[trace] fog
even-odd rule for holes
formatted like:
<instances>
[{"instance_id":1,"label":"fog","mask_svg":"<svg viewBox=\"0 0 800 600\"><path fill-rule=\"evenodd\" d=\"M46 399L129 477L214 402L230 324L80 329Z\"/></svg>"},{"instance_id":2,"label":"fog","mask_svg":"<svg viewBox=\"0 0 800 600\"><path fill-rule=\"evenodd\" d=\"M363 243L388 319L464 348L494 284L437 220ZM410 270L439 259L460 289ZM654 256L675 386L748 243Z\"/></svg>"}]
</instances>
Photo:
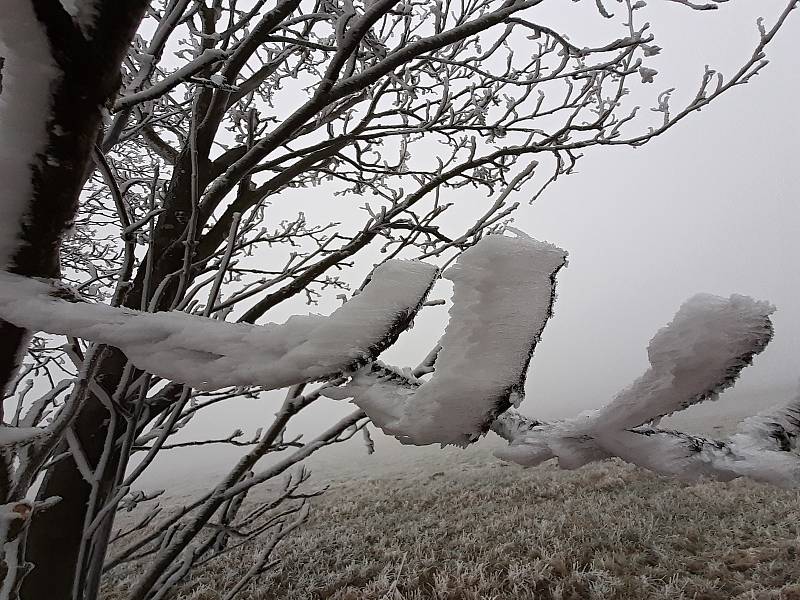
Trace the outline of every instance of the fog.
<instances>
[{"instance_id":1,"label":"fog","mask_svg":"<svg viewBox=\"0 0 800 600\"><path fill-rule=\"evenodd\" d=\"M796 109L800 80L795 43L800 32L800 17L794 14L769 50L770 65L749 84L736 89L639 150L622 147L592 149L580 160L577 174L562 178L531 206L523 205L516 214L515 225L537 238L552 242L569 251L569 266L559 273L555 313L532 360L522 412L538 418L558 418L601 405L643 372L647 365L646 346L655 331L669 321L683 300L698 292L748 295L775 303L775 339L744 373L739 383L716 403L697 410L706 421L757 412L770 404L788 400L797 385L800 353L800 249L798 193L800 189L800 123ZM776 16L784 2L722 4L722 10L699 15L667 2L651 16L658 43L664 48L654 91L677 85L675 104L695 93L705 63L728 73L745 60L757 40L756 15ZM280 394L269 394L257 400L237 400L197 418L183 437L224 436L239 426L248 433L268 423L280 400ZM199 472L217 472L233 462L242 450L223 448L175 451L156 465L150 480L190 477ZM383 359L394 364L416 366L443 331L447 306L425 309L415 325ZM322 400L295 421L290 432L312 434L354 408L349 403ZM417 450L378 440L379 453L417 456ZM313 310L328 313L339 302L329 297ZM434 297L448 297L447 287L437 288ZM358 458L355 468L370 464L366 458ZM309 308L295 304L286 310L305 311ZM354 443L352 457L365 455ZM567 18L569 10L554 17Z\"/></svg>"}]
</instances>

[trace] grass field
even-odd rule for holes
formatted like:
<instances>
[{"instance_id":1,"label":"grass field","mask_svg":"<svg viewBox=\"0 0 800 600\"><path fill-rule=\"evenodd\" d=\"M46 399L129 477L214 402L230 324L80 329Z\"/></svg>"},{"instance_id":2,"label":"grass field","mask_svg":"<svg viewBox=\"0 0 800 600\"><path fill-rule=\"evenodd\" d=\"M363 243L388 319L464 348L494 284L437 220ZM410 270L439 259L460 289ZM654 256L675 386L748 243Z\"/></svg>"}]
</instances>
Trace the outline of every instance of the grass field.
<instances>
[{"instance_id":1,"label":"grass field","mask_svg":"<svg viewBox=\"0 0 800 600\"><path fill-rule=\"evenodd\" d=\"M548 465L530 470L502 464L483 451L466 454L445 454L436 460L418 460L411 470L334 482L331 490L316 500L309 522L280 548L281 566L242 592L242 600L337 598L341 600L418 599L681 599L800 599L800 494L745 481L681 485L618 462L608 462L567 473ZM174 597L183 600L214 600L249 567L248 554L231 555L200 572ZM126 572L112 573L113 588L107 589L107 600L122 598L137 569L128 567Z\"/></svg>"}]
</instances>

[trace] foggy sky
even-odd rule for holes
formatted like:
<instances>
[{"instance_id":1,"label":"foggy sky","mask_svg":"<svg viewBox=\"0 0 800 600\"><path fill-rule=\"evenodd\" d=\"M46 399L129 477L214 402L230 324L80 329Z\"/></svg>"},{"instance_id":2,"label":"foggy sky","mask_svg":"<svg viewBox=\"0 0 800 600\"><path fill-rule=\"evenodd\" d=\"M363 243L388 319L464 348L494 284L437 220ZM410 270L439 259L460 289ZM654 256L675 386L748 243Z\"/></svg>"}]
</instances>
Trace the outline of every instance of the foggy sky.
<instances>
[{"instance_id":1,"label":"foggy sky","mask_svg":"<svg viewBox=\"0 0 800 600\"><path fill-rule=\"evenodd\" d=\"M565 179L517 220L521 228L557 243L570 251L570 265L559 276L557 312L535 357L528 380L528 391L545 412L593 407L641 373L646 365L645 345L658 327L665 325L682 301L698 291L724 295L739 293L771 301L778 309L774 316L775 339L745 372L736 387L744 391L793 388L798 383L800 352L800 206L797 201L800 188L800 120L795 109L800 88L800 74L795 45L800 25L794 18L767 52L772 63L747 86L742 86L641 149L600 149L586 156L579 165L580 174ZM731 69L753 41L752 14L720 11L724 24L714 20L713 42L702 47L704 61ZM664 34L665 59L699 63L691 54L701 48L688 48ZM777 11L781 3L763 2L756 9L766 15ZM689 34L684 26L675 35Z\"/></svg>"},{"instance_id":2,"label":"foggy sky","mask_svg":"<svg viewBox=\"0 0 800 600\"><path fill-rule=\"evenodd\" d=\"M744 373L733 394L728 393L709 411L724 411L727 396L737 397L739 405L752 402L754 413L775 401L787 401L798 380L800 353L800 209L796 198L800 187L800 122L795 105L800 93L800 71L794 42L800 32L800 13L794 14L767 52L772 63L747 86L741 86L641 149L599 148L587 151L575 174L561 179L532 206L521 206L514 224L536 238L552 242L569 251L569 265L559 273L555 313L532 360L522 412L541 418L563 417L601 405L647 369L646 345L658 328L669 322L683 300L700 291L727 296L736 292L771 301L778 309L774 316L775 339ZM651 17L658 42L664 48L653 92L677 85L674 104L695 93L705 63L729 73L746 59L757 40L755 17L763 13L769 24L785 3L773 0L754 3L732 2L703 15L666 2ZM207 433L223 436L244 423L249 433L277 411L279 397L234 402L198 418L188 438ZM395 364L414 366L443 332L447 308L439 307L421 313L415 329L401 337L398 347L381 357ZM296 421L292 431L318 431L337 416L353 410L351 404L326 400ZM163 466L173 470L189 457L211 468L229 464L240 452L220 449L173 455ZM328 303L314 310L328 314L338 302ZM554 18L570 19L569 9Z\"/></svg>"}]
</instances>

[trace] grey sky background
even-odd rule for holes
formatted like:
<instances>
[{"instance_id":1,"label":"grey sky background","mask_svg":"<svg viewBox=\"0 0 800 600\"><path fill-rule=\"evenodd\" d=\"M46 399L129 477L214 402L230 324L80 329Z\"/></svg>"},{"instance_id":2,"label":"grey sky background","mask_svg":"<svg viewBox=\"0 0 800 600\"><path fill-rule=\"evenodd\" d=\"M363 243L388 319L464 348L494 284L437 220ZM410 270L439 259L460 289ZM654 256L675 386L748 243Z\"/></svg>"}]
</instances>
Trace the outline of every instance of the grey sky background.
<instances>
[{"instance_id":1,"label":"grey sky background","mask_svg":"<svg viewBox=\"0 0 800 600\"><path fill-rule=\"evenodd\" d=\"M570 250L570 266L560 274L556 314L534 359L528 380L529 402L524 411L556 416L575 407L593 408L646 368L645 345L657 328L666 323L683 300L700 291L723 295L740 293L771 301L779 308L774 317L776 336L767 350L744 373L737 387L748 394L796 385L800 355L800 238L799 171L800 121L796 115L800 71L794 46L800 26L796 19L790 21L768 54L772 62L751 84L738 89L642 149L623 148L587 153L577 175L565 179L517 219L519 225L536 236L546 238ZM752 37L753 8L765 15L775 12L780 3L764 2L741 12L724 10L706 22L692 17L678 27L665 27L667 19L655 21L668 65L706 62L729 71L746 52ZM692 27L714 25L703 46L681 44L679 37L702 38ZM694 92L690 83L680 85L683 92Z\"/></svg>"},{"instance_id":2,"label":"grey sky background","mask_svg":"<svg viewBox=\"0 0 800 600\"><path fill-rule=\"evenodd\" d=\"M769 50L770 65L748 85L740 87L642 148L600 148L586 153L574 175L561 179L532 206L521 206L514 224L536 238L552 242L570 252L569 266L559 273L556 310L533 357L522 412L541 418L565 417L603 404L647 368L646 345L657 329L668 322L683 301L698 291L724 295L741 293L776 304L774 341L744 373L736 388L716 403L697 412L706 416L754 413L774 403L788 401L800 378L800 230L800 121L796 105L800 87L796 40L800 38L800 14L794 14ZM656 65L660 72L651 90L654 97L662 89L675 86L674 107L694 95L705 63L729 74L748 57L757 40L756 17L763 14L769 25L786 3L775 0L752 2L740 1L723 4L718 12L696 13L669 2L650 2L652 29L664 50ZM226 435L238 426L251 433L277 410L279 398L273 394L258 400L235 401L199 417L185 437ZM383 359L394 364L415 366L441 334L446 320L446 306L424 310L413 329ZM235 449L219 448L173 452L155 468L151 478L225 468L241 453ZM355 407L326 399L296 420L290 431L311 434ZM589 44L601 39L591 22L582 31L573 3L562 3L541 22L568 23L573 41ZM325 213L331 204L316 191L306 192L307 210ZM393 442L378 442L383 451L414 452ZM313 310L327 314L339 303L330 299ZM297 304L272 319L309 309ZM444 286L434 297L450 295Z\"/></svg>"}]
</instances>

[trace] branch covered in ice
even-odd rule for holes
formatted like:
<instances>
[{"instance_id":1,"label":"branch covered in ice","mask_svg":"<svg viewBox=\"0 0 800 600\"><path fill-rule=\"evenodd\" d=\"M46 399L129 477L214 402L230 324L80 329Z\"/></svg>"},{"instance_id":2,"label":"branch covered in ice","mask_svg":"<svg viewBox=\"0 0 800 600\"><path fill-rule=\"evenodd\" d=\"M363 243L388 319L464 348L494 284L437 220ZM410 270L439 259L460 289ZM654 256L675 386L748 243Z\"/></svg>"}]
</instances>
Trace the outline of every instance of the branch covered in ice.
<instances>
[{"instance_id":1,"label":"branch covered in ice","mask_svg":"<svg viewBox=\"0 0 800 600\"><path fill-rule=\"evenodd\" d=\"M158 98L167 93L179 84L183 83L210 65L224 59L227 55L226 51L211 49L205 49L197 58L148 88L121 96L114 104L114 110L119 111L130 108L137 104Z\"/></svg>"},{"instance_id":2,"label":"branch covered in ice","mask_svg":"<svg viewBox=\"0 0 800 600\"><path fill-rule=\"evenodd\" d=\"M800 397L779 411L746 419L736 434L724 441L712 440L675 431L657 429L644 423L657 422L661 417L717 396L722 390L732 385L742 371L769 343L773 331L769 316L774 310L770 304L732 295L729 299L700 295L685 302L671 323L656 334L648 347L651 369L602 409L587 412L568 420L546 423L529 419L513 411L503 414L491 427L511 444L495 453L499 458L531 467L552 458L558 458L559 466L568 469L614 456L657 472L692 481L706 477L725 481L742 476L784 487L800 487L800 456L797 452L797 441L800 434Z\"/></svg>"},{"instance_id":3,"label":"branch covered in ice","mask_svg":"<svg viewBox=\"0 0 800 600\"><path fill-rule=\"evenodd\" d=\"M510 446L497 452L498 457L531 466L557 456L563 468L576 468L591 461L606 458L615 453L597 442L600 435L609 441L625 430L637 427L707 399L713 399L724 389L732 385L744 367L750 364L754 356L764 349L772 337L772 326L769 316L775 309L767 303L736 295L726 299L708 295L697 295L683 304L671 323L657 332L647 348L651 366L646 373L601 409L583 413L574 418L553 423L527 423L520 415L504 416L492 428L510 442ZM513 419L514 427L504 424Z\"/></svg>"},{"instance_id":4,"label":"branch covered in ice","mask_svg":"<svg viewBox=\"0 0 800 600\"><path fill-rule=\"evenodd\" d=\"M0 448L5 448L9 446L21 445L33 442L48 432L44 429L36 427L20 427L16 426L0 425Z\"/></svg>"},{"instance_id":5,"label":"branch covered in ice","mask_svg":"<svg viewBox=\"0 0 800 600\"><path fill-rule=\"evenodd\" d=\"M771 304L740 295L725 298L704 294L697 294L682 305L671 323L658 331L647 348L651 368L627 389L621 392L602 410L597 413L593 428L619 429L635 427L667 415L708 399L714 399L724 390L733 385L743 368L751 364L754 356L762 351L772 338L773 330L769 317L775 309Z\"/></svg>"},{"instance_id":6,"label":"branch covered in ice","mask_svg":"<svg viewBox=\"0 0 800 600\"><path fill-rule=\"evenodd\" d=\"M423 382L407 372L394 370L379 364L372 365L355 374L351 382L342 388L327 390L326 395L339 398L351 397L384 432L407 444L424 445L433 443L467 445L486 432L495 418L523 398L525 375L535 347L551 314L555 295L555 275L566 262L566 253L558 248L522 235L515 238L492 234L459 256L457 263L443 274L454 283L453 304L431 379Z\"/></svg>"},{"instance_id":7,"label":"branch covered in ice","mask_svg":"<svg viewBox=\"0 0 800 600\"><path fill-rule=\"evenodd\" d=\"M782 408L745 419L734 434L724 440L713 440L680 432L646 428L623 431L614 436L604 435L599 441L605 449L622 459L657 472L692 481L705 477L723 481L744 477L786 488L800 489L800 454L798 450L798 437L800 433L800 393L796 398Z\"/></svg>"},{"instance_id":8,"label":"branch covered in ice","mask_svg":"<svg viewBox=\"0 0 800 600\"><path fill-rule=\"evenodd\" d=\"M704 477L723 481L744 477L782 487L795 489L800 488L800 455L797 442L800 431L800 395L781 409L745 419L734 434L725 440L708 439L679 432L645 428L623 431L614 436L606 432L599 441L606 450L624 460L655 471L689 481L695 481Z\"/></svg>"},{"instance_id":9,"label":"branch covered in ice","mask_svg":"<svg viewBox=\"0 0 800 600\"><path fill-rule=\"evenodd\" d=\"M231 386L259 384L267 390L324 378L365 364L394 342L420 308L438 273L435 266L416 261L391 260L376 268L370 281L361 292L327 317L316 315L291 317L285 324L268 324L261 326L212 320L179 312L148 313L96 304L68 301L52 295L53 287L47 283L0 272L0 317L20 327L73 336L119 347L138 368L170 380L206 390Z\"/></svg>"},{"instance_id":10,"label":"branch covered in ice","mask_svg":"<svg viewBox=\"0 0 800 600\"><path fill-rule=\"evenodd\" d=\"M588 426L592 412L580 414L575 418L549 423L528 419L515 411L509 411L497 419L492 425L492 430L509 442L509 446L495 450L494 455L501 459L528 467L536 466L552 458L558 458L558 465L564 469L574 469L591 462L610 458L610 454L599 445Z\"/></svg>"}]
</instances>

